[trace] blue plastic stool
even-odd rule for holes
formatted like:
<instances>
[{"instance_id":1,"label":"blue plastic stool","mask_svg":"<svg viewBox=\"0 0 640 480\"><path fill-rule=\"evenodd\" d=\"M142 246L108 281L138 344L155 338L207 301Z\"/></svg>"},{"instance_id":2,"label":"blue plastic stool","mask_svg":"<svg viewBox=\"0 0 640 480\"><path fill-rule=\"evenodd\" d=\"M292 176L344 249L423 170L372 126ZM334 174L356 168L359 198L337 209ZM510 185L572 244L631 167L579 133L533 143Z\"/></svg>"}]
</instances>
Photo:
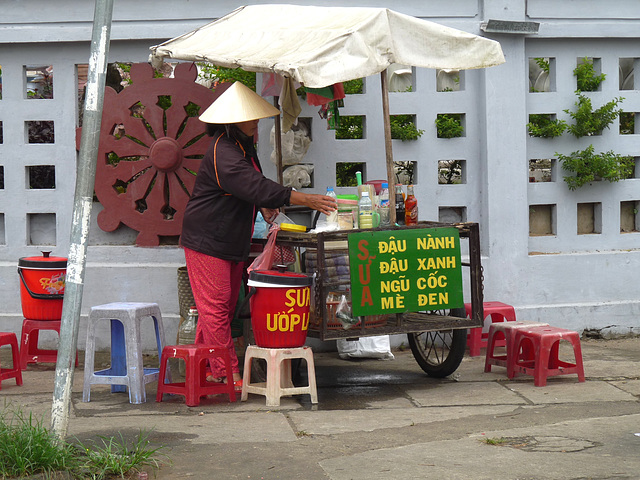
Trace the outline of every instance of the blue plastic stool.
<instances>
[{"instance_id":1,"label":"blue plastic stool","mask_svg":"<svg viewBox=\"0 0 640 480\"><path fill-rule=\"evenodd\" d=\"M155 303L128 303L124 302L108 304L92 307L88 320L84 375L83 402L89 402L91 385L96 384L111 384L111 392L125 392L128 388L130 404L138 404L146 402L145 384L158 380L160 368L144 368L142 351L140 325L143 318L148 317L153 318L158 354L160 360L165 341L163 324L159 306ZM110 320L111 332L111 364L110 368L94 372L96 325L100 320Z\"/></svg>"}]
</instances>

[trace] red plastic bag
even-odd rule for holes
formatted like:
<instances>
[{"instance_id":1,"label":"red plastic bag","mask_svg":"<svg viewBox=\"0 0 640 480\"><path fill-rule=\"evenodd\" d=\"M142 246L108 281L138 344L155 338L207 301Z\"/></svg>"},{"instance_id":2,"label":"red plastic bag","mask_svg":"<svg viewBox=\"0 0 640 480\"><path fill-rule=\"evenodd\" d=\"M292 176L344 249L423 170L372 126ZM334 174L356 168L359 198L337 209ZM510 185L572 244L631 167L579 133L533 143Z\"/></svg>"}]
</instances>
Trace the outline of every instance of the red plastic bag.
<instances>
[{"instance_id":1,"label":"red plastic bag","mask_svg":"<svg viewBox=\"0 0 640 480\"><path fill-rule=\"evenodd\" d=\"M276 250L276 239L279 228L279 224L275 223L271 225L268 235L268 239L262 252L258 255L247 269L248 273L250 273L255 270L271 270L274 261L274 257Z\"/></svg>"}]
</instances>

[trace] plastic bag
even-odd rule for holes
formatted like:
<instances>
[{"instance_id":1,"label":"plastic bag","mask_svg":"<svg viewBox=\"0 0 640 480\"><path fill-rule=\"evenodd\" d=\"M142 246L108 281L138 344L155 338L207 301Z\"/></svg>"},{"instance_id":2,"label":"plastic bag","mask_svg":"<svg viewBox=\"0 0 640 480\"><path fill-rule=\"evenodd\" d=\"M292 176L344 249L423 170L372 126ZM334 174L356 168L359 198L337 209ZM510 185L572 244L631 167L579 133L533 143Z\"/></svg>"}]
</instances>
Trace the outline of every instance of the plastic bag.
<instances>
[{"instance_id":1,"label":"plastic bag","mask_svg":"<svg viewBox=\"0 0 640 480\"><path fill-rule=\"evenodd\" d=\"M293 165L283 170L283 186L290 186L297 189L300 189L311 185L311 175L314 169L314 165Z\"/></svg>"},{"instance_id":2,"label":"plastic bag","mask_svg":"<svg viewBox=\"0 0 640 480\"><path fill-rule=\"evenodd\" d=\"M395 358L391 352L389 335L362 337L357 340L337 339L337 348L339 356L343 359L356 358L374 358L384 360L391 360Z\"/></svg>"},{"instance_id":3,"label":"plastic bag","mask_svg":"<svg viewBox=\"0 0 640 480\"><path fill-rule=\"evenodd\" d=\"M299 125L281 135L281 143L282 165L288 166L301 163L307 152L311 143L310 132L306 125L301 122ZM275 125L271 130L270 137L270 144L275 147ZM271 160L274 165L278 163L275 148L271 154Z\"/></svg>"},{"instance_id":4,"label":"plastic bag","mask_svg":"<svg viewBox=\"0 0 640 480\"><path fill-rule=\"evenodd\" d=\"M341 295L336 308L336 318L339 319L344 329L346 330L357 324L361 320L357 317L353 317L352 312L351 305L347 297L345 294Z\"/></svg>"},{"instance_id":5,"label":"plastic bag","mask_svg":"<svg viewBox=\"0 0 640 480\"><path fill-rule=\"evenodd\" d=\"M258 212L254 226L252 238L261 239L267 237L268 233L269 226L262 216L261 212Z\"/></svg>"},{"instance_id":6,"label":"plastic bag","mask_svg":"<svg viewBox=\"0 0 640 480\"><path fill-rule=\"evenodd\" d=\"M250 273L255 270L270 270L274 262L274 255L276 248L276 239L279 228L279 224L273 223L268 234L268 239L264 247L262 252L258 255L247 269L247 272Z\"/></svg>"}]
</instances>

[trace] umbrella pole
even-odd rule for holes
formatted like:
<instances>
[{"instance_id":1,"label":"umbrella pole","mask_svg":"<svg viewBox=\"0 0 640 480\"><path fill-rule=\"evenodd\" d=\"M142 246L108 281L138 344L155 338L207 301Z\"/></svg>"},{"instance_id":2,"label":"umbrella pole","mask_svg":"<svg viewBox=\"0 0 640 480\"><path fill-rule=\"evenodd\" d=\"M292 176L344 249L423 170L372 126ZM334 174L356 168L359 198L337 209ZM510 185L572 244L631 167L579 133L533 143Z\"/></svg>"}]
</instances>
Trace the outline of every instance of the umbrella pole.
<instances>
[{"instance_id":1,"label":"umbrella pole","mask_svg":"<svg viewBox=\"0 0 640 480\"><path fill-rule=\"evenodd\" d=\"M282 152L282 139L280 115L274 117L275 125L274 123L275 131L274 140L274 144L276 155L277 176L277 180L279 184L283 185L283 175ZM278 108L279 97L275 96L273 102L275 107Z\"/></svg>"},{"instance_id":2,"label":"umbrella pole","mask_svg":"<svg viewBox=\"0 0 640 480\"><path fill-rule=\"evenodd\" d=\"M389 195L390 221L393 226L396 222L395 179L395 171L393 158L389 106L389 94L386 68L381 74L382 100L383 121L384 129L385 148L386 158L387 176L389 188Z\"/></svg>"}]
</instances>

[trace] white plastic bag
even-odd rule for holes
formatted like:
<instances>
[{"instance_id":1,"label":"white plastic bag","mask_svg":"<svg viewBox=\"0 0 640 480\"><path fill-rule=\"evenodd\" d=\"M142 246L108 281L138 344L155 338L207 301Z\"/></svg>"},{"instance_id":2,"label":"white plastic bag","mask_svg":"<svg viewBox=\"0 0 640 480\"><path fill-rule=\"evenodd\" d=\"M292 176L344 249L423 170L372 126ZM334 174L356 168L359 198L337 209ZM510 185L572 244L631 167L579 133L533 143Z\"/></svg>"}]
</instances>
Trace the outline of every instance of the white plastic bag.
<instances>
[{"instance_id":1,"label":"white plastic bag","mask_svg":"<svg viewBox=\"0 0 640 480\"><path fill-rule=\"evenodd\" d=\"M357 340L337 339L337 348L339 356L343 359L356 358L373 358L385 360L391 360L395 358L391 352L389 335L383 335L381 336L376 336L362 337Z\"/></svg>"},{"instance_id":2,"label":"white plastic bag","mask_svg":"<svg viewBox=\"0 0 640 480\"><path fill-rule=\"evenodd\" d=\"M311 141L309 132L307 126L301 123L281 135L282 159L282 164L286 166L291 165L295 165L301 163L309 148ZM271 128L270 140L271 146L275 146L275 126ZM271 154L271 160L273 164L277 164L277 157L274 149Z\"/></svg>"},{"instance_id":3,"label":"white plastic bag","mask_svg":"<svg viewBox=\"0 0 640 480\"><path fill-rule=\"evenodd\" d=\"M311 175L313 172L315 166L306 164L304 165L293 165L286 168L283 172L283 186L290 186L296 189L300 189L311 185Z\"/></svg>"}]
</instances>

